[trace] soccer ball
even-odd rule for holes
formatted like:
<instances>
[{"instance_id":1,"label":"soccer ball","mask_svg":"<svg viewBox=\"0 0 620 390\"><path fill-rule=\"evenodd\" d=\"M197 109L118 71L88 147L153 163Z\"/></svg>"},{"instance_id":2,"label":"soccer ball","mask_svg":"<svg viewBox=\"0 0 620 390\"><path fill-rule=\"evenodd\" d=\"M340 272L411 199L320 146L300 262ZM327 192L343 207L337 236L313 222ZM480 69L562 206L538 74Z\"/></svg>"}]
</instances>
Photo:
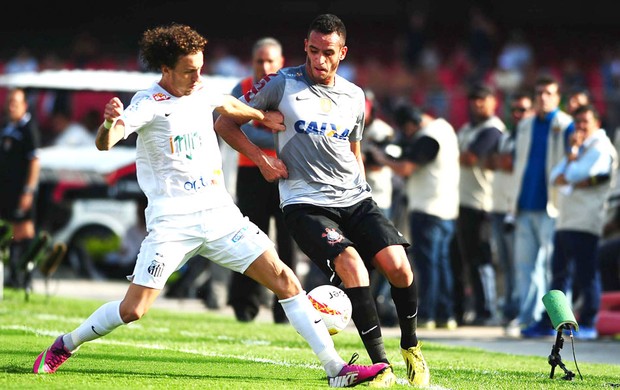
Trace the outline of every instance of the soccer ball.
<instances>
[{"instance_id":1,"label":"soccer ball","mask_svg":"<svg viewBox=\"0 0 620 390\"><path fill-rule=\"evenodd\" d=\"M347 327L351 319L352 307L351 301L344 291L337 287L330 285L320 285L311 290L307 295L313 306L319 313L331 336L338 333Z\"/></svg>"}]
</instances>

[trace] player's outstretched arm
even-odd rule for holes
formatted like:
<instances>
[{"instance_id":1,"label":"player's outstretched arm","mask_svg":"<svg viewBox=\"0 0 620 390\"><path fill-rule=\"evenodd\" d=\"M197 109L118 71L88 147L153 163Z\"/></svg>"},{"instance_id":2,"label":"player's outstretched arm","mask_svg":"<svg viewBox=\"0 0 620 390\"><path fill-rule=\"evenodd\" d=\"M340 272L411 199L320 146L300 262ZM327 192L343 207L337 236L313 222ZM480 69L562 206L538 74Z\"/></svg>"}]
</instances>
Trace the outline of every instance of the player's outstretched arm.
<instances>
[{"instance_id":1,"label":"player's outstretched arm","mask_svg":"<svg viewBox=\"0 0 620 390\"><path fill-rule=\"evenodd\" d=\"M246 156L256 164L267 181L273 182L279 179L288 177L288 172L285 165L281 160L269 156L256 145L250 141L240 128L241 124L245 123L245 118L241 119L231 116L219 115L214 125L215 131L221 136L223 140L240 153ZM280 112L268 112L263 115L263 121L266 118L281 118L279 119L268 119L274 122L284 119ZM240 101L239 104L246 105ZM253 108L246 106L252 110Z\"/></svg>"},{"instance_id":2,"label":"player's outstretched arm","mask_svg":"<svg viewBox=\"0 0 620 390\"><path fill-rule=\"evenodd\" d=\"M253 108L231 95L226 95L221 106L216 107L215 109L222 117L222 115L232 119L236 124L241 125L251 120L255 120L274 131L284 131L285 127L283 121L283 115L277 111L267 112Z\"/></svg>"},{"instance_id":3,"label":"player's outstretched arm","mask_svg":"<svg viewBox=\"0 0 620 390\"><path fill-rule=\"evenodd\" d=\"M109 150L124 137L124 123L118 120L123 111L123 105L119 98L113 97L106 105L104 111L104 122L99 127L95 141L96 147L100 150Z\"/></svg>"}]
</instances>

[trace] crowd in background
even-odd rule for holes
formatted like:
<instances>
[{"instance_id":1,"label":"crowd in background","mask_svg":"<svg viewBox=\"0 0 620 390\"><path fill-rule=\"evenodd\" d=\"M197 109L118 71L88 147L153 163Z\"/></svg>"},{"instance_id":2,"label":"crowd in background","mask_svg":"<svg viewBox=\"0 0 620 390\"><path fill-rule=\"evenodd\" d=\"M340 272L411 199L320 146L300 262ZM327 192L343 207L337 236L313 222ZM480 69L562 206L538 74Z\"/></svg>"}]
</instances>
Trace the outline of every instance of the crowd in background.
<instances>
[{"instance_id":1,"label":"crowd in background","mask_svg":"<svg viewBox=\"0 0 620 390\"><path fill-rule=\"evenodd\" d=\"M579 40L570 41L545 33L512 27L507 31L480 8L473 7L465 20L465 32L449 39L432 28L430 15L424 12L410 12L408 25L392 27L395 35L387 43L382 35L377 35L380 45L367 39L349 44L363 47L341 64L339 73L362 87L373 91L384 112L389 113L401 101L410 101L427 108L434 114L445 118L458 127L467 121L466 102L467 87L473 82L484 80L496 86L499 94L499 111L503 116L508 114L506 102L512 93L523 88L532 88L537 74L544 72L552 74L562 82L563 92L584 89L589 91L607 129L612 132L620 123L620 45L612 41L597 41L596 45L588 45L588 35ZM102 50L103 45L97 37L85 31L75 35L72 42L63 51L23 46L13 53L4 53L4 58L0 57L0 74L47 69L98 69L143 70L136 52ZM204 73L242 78L251 72L251 65L246 55L247 49L240 44L232 45L226 41L213 41L208 44ZM100 101L107 101L108 95L82 99L93 103L71 103L73 120L81 121L90 107L101 111ZM287 63L298 63L304 52L297 46L288 49L287 37L279 37L288 51ZM41 109L48 114L52 109L47 102L39 102L47 106ZM250 37L245 42L247 47L252 46Z\"/></svg>"},{"instance_id":2,"label":"crowd in background","mask_svg":"<svg viewBox=\"0 0 620 390\"><path fill-rule=\"evenodd\" d=\"M418 107L427 115L447 121L458 132L472 127L472 96L493 97L494 103L486 118L493 117L503 124L494 126L501 132L512 133L517 125L516 111L532 110L536 82L542 74L553 76L560 84L558 108L570 115L569 98L578 92L584 94L600 115L602 127L611 141L617 144L616 128L620 127L620 45L601 46L596 55L572 51L569 42L560 46L566 50L542 50L524 30L516 29L506 32L501 40L497 23L475 7L469 15L468 35L451 47L442 44L429 33L427 13L411 13L406 29L386 51L351 58L341 64L339 73L365 89L371 102L374 117L382 122L382 130L375 134L368 132L365 136L383 146L400 138L406 121L398 114L403 105ZM508 210L492 210L485 206L488 215L480 215L468 205L460 204L461 230L457 218L455 239L479 217L495 220L495 225L489 224L488 240L484 243L487 259L482 262L484 267L459 271L458 277L469 271L466 280L455 284L455 303L461 303L442 321L449 329L459 325L492 325L502 323L508 327L518 314L512 297L516 281L509 276L514 270L514 263L504 263L508 252L515 249L502 247L500 229L512 229ZM61 143L72 145L93 143L95 131L101 122L103 107L112 93L71 92L42 90L31 96L35 114L40 124L43 146ZM9 58L0 59L0 74L55 69L96 69L143 70L137 57L126 53L111 57L102 55L97 39L87 33L77 34L69 55L61 59L56 53L35 54L32 48L24 47ZM406 216L407 203L406 178L386 171L379 163L377 180L389 181L389 192L384 184L374 189L378 196L383 193L381 206L407 236L413 233ZM214 42L209 44L204 74L244 78L252 73L249 57L235 54L228 46ZM602 234L601 245L616 233L611 227L615 221L612 217ZM381 308L380 313L387 324L395 319L390 308ZM375 288L377 303L389 302L381 288ZM419 325L434 328L433 318L427 318ZM217 307L223 300L209 297L210 307ZM488 90L472 92L479 85L489 86ZM455 249L452 243L451 262L455 266ZM286 63L296 63L296 56L291 54ZM520 99L524 96L530 99L528 108ZM462 221L463 215L471 215L467 221ZM3 101L6 90L0 89ZM372 176L373 169L366 172Z\"/></svg>"}]
</instances>

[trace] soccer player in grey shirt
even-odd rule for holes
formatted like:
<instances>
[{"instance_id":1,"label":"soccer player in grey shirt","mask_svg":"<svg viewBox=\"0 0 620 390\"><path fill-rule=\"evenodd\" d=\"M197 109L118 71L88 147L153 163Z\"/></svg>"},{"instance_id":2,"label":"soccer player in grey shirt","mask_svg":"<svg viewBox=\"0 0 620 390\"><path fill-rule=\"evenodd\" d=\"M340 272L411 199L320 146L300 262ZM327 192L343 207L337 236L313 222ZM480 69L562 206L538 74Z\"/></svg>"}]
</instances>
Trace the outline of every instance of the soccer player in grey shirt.
<instances>
[{"instance_id":1,"label":"soccer player in grey shirt","mask_svg":"<svg viewBox=\"0 0 620 390\"><path fill-rule=\"evenodd\" d=\"M362 89L336 74L339 64L347 55L345 24L336 16L328 13L315 17L310 26L303 46L307 55L305 65L284 68L274 75L268 75L240 98L252 107L267 111L279 111L283 114L286 131L276 132L276 148L279 158L287 165L288 177L279 181L280 197L286 223L301 250L326 274L334 285L342 284L353 305L353 319L372 362L388 362L376 308L371 292L369 270L375 269L384 274L391 285L391 292L397 311L401 333L401 352L406 363L408 380L412 385L428 385L430 375L416 334L417 294L413 272L406 253L407 240L382 213L372 198L371 188L366 182L360 148L364 119L364 93ZM243 143L233 139L241 123L230 118L220 117L215 126L216 131L230 144L243 153ZM397 379L391 369L379 375L370 385L378 387L392 386Z\"/></svg>"}]
</instances>

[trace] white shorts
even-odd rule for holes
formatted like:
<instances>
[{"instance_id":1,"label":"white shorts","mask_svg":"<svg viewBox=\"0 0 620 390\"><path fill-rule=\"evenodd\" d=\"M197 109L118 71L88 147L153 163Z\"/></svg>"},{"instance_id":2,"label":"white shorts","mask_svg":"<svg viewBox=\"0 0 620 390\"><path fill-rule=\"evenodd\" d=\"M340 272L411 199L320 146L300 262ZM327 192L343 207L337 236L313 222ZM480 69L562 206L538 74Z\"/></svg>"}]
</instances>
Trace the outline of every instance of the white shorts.
<instances>
[{"instance_id":1,"label":"white shorts","mask_svg":"<svg viewBox=\"0 0 620 390\"><path fill-rule=\"evenodd\" d=\"M169 277L192 257L200 255L230 270L242 273L263 253L275 245L270 238L246 217L242 215L236 206L212 210L206 210L198 213L185 215L171 215L155 218L149 227L149 231L140 248L133 274L127 278L135 284L161 290Z\"/></svg>"}]
</instances>

